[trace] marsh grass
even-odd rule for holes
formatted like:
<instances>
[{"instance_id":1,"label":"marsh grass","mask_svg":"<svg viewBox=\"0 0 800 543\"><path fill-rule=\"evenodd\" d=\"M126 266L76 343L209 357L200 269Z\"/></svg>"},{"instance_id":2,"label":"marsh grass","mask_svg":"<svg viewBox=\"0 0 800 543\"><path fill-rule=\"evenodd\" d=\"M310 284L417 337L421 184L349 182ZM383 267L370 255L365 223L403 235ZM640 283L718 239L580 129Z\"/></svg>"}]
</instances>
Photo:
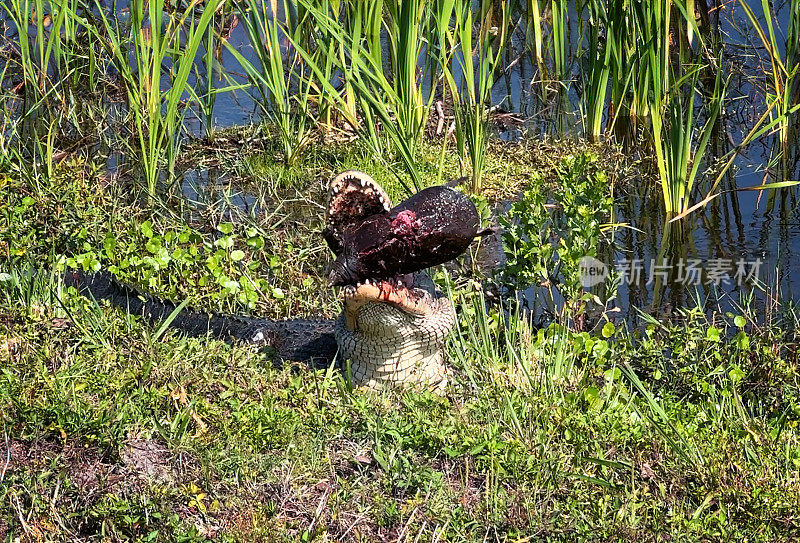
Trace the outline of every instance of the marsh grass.
<instances>
[{"instance_id":1,"label":"marsh grass","mask_svg":"<svg viewBox=\"0 0 800 543\"><path fill-rule=\"evenodd\" d=\"M773 161L778 164L778 181L788 180L790 176L790 164L793 156L797 151L797 128L795 108L800 102L800 73L796 59L800 57L800 45L798 41L800 25L800 6L793 2L790 8L788 28L785 30L786 40L784 44L779 43L778 31L773 20L771 9L767 0L762 0L761 5L762 16L766 29L761 24L762 19L757 16L750 5L740 0L740 4L766 53L770 69L766 73L766 101L771 120L777 120L777 149L774 153Z\"/></svg>"},{"instance_id":2,"label":"marsh grass","mask_svg":"<svg viewBox=\"0 0 800 543\"><path fill-rule=\"evenodd\" d=\"M417 166L416 148L425 127L434 97L441 65L448 53L440 48L428 48L438 50L432 61L424 63L426 70L419 74L419 66L425 44L433 43L433 36L445 26L452 12L452 3L437 2L428 7L424 2L391 2L384 3L345 3L343 7L348 26L343 26L337 22L338 13L321 9L312 2L302 3L318 28L317 50L324 59L335 59L338 69L344 76L345 92L340 100L351 119L358 106L364 122L353 122L372 145L376 158L385 159L383 133L387 136L405 169L415 190L419 189L421 177ZM304 49L301 53L317 78L316 84L326 90L328 96L339 96L325 77L331 71L321 69L313 60L312 52ZM381 43L382 27L386 29L388 48L385 57ZM429 89L423 90L424 81L429 82Z\"/></svg>"},{"instance_id":3,"label":"marsh grass","mask_svg":"<svg viewBox=\"0 0 800 543\"><path fill-rule=\"evenodd\" d=\"M445 71L445 75L454 104L456 144L461 157L466 156L471 167L470 190L476 194L481 193L484 161L488 140L489 111L492 91L501 67L510 19L510 15L504 4L500 4L500 13L494 13L494 5L482 2L474 13L479 28L476 42L473 48L473 12L466 3L456 2L455 13L459 14L451 40L457 52L453 57L453 62L458 64L461 80L457 83L454 77L455 70Z\"/></svg>"},{"instance_id":4,"label":"marsh grass","mask_svg":"<svg viewBox=\"0 0 800 543\"><path fill-rule=\"evenodd\" d=\"M620 2L613 2L608 5L604 2L593 1L588 3L586 7L588 14L586 34L588 34L588 43L585 50L582 54L583 43L578 45L578 57L585 55L584 68L580 71L583 78L583 96L581 101L584 121L586 125L585 134L592 141L598 141L601 134L608 90L612 55L619 57L624 53L619 50L623 44L621 32L616 26L624 26L625 14L620 8ZM624 72L615 72L615 79L620 78ZM605 40L601 38L601 32L606 32Z\"/></svg>"},{"instance_id":5,"label":"marsh grass","mask_svg":"<svg viewBox=\"0 0 800 543\"><path fill-rule=\"evenodd\" d=\"M388 164L400 162L408 192L420 187L418 143L424 137L433 101L453 95L456 144L471 168L473 190L480 190L483 154L488 141L488 109L495 104L490 92L498 78L510 76L507 64L514 65L515 36L525 33L525 45L535 70L533 85L542 119L554 119L565 129L563 113L580 113L585 136L592 140L613 135L656 155L666 210L680 214L688 208L678 193L689 188L691 175L673 174L678 158L664 157L664 148L674 145L673 137L694 138L698 147L704 133L705 116L680 114L683 124L690 120L698 126L674 131L677 103L686 100L689 91L674 92L678 82L692 84L709 99L704 111L712 114L717 104L733 105L726 96L712 96L716 71L726 71L732 64L719 34L714 34L707 12L699 8L699 29L693 2L666 0L651 2L580 2L573 6L565 0L511 3L481 2L474 5L454 0L431 2L286 2L273 14L274 3L247 0L221 10L193 5L178 13L159 12L142 2L133 2L130 20L78 0L3 0L1 10L13 28L26 30L12 37L15 52L5 64L4 80L22 77L21 96L19 139L24 144L45 136L53 120L58 128L77 126L87 139L101 112L87 109L86 92L110 87L119 71L126 99L133 144L148 192L173 176L187 109L197 107L209 138L216 96L245 88L214 59L225 39L211 10L238 15L254 53L251 58L228 46L255 90L262 112L276 129L286 162L299 161L317 123L334 133L355 130L372 145L375 158ZM763 2L758 16L745 1L737 5L768 56L764 79L769 123L776 122L774 159L782 175L778 182L792 178L798 82L796 71L798 7L790 5L788 29L777 29L769 3ZM111 138L110 147L132 146L125 138ZM226 78L226 86L213 87L214 71ZM684 79L702 64L703 77ZM97 127L96 132L113 135L117 127Z\"/></svg>"},{"instance_id":6,"label":"marsh grass","mask_svg":"<svg viewBox=\"0 0 800 543\"><path fill-rule=\"evenodd\" d=\"M695 92L700 67L695 67L681 79L675 82L666 99L667 124L663 127L659 113L652 116L653 132L656 160L660 175L665 208L668 213L673 214L684 212L690 207L692 193L706 148L713 133L713 128L719 115L724 98L726 84L722 80L721 70L717 70L717 74L706 116L705 124L697 132L699 141L694 148L695 132Z\"/></svg>"},{"instance_id":7,"label":"marsh grass","mask_svg":"<svg viewBox=\"0 0 800 543\"><path fill-rule=\"evenodd\" d=\"M164 17L164 13L154 2L146 3L141 0L134 0L131 5L129 22L120 21L116 13L108 13L98 4L98 26L90 26L93 37L100 40L122 80L136 138L136 150L141 158L142 175L145 181L148 197L152 199L156 194L156 187L162 176L162 163L166 158L168 175L174 174L174 166L179 148L186 105L183 101L188 80L193 68L197 52L221 0L206 4L200 13L195 4L191 4L185 11ZM166 78L161 71L169 64Z\"/></svg>"},{"instance_id":8,"label":"marsh grass","mask_svg":"<svg viewBox=\"0 0 800 543\"><path fill-rule=\"evenodd\" d=\"M57 0L53 2L45 2L41 0L4 0L0 5L3 20L16 37L4 63L1 81L15 80L22 98L20 102L13 101L4 120L13 119L20 125L19 134L21 143L33 142L45 127L63 117L76 122L74 114L64 113L72 110L80 95L97 83L96 58L91 44L87 44L80 33L86 25L84 4L76 0Z\"/></svg>"},{"instance_id":9,"label":"marsh grass","mask_svg":"<svg viewBox=\"0 0 800 543\"><path fill-rule=\"evenodd\" d=\"M293 21L288 16L286 23L279 22L278 12L272 10L275 4L257 0L246 0L238 4L238 9L256 58L256 63L251 62L226 41L229 50L244 69L252 85L257 89L259 105L265 116L278 130L278 138L282 143L283 156L287 165L292 165L301 157L305 147L309 144L315 119L312 114L309 101L313 77L306 73L300 56L288 46L290 40L294 43L300 41L300 32L306 21ZM284 2L284 13L290 13L289 3ZM314 57L309 62L319 63Z\"/></svg>"},{"instance_id":10,"label":"marsh grass","mask_svg":"<svg viewBox=\"0 0 800 543\"><path fill-rule=\"evenodd\" d=\"M201 45L204 50L201 61L194 64L194 84L187 85L187 90L191 95L198 109L199 116L202 120L205 137L212 141L214 137L214 112L217 95L242 89L249 88L248 84L237 82L220 63L222 43L227 43L227 37L219 34L227 25L237 21L235 13L230 13L227 18L222 18L222 23L210 22L206 28L205 35ZM218 87L215 83L216 79L230 83L226 86ZM223 15L228 11L223 3L219 11ZM199 71L202 63L203 72Z\"/></svg>"},{"instance_id":11,"label":"marsh grass","mask_svg":"<svg viewBox=\"0 0 800 543\"><path fill-rule=\"evenodd\" d=\"M35 178L15 175L6 180L10 207L0 218L0 232L11 256L0 257L0 351L0 530L4 536L145 539L157 541L220 539L321 538L482 540L515 537L645 539L654 533L685 534L690 538L771 540L796 536L797 482L793 475L800 457L796 409L799 388L790 338L778 328L761 328L742 317L687 315L684 324L653 323L638 335L608 321L579 333L562 321L538 330L518 307L491 307L475 280L438 276L458 305L459 322L447 345L453 380L444 397L408 389L372 394L348 390L337 371L274 365L268 354L208 338L192 339L78 295L50 272L60 261L83 267L106 266L144 289L212 310L280 317L337 312L337 302L322 282L318 230L325 190L312 181L304 189L317 214L296 225L280 211L232 220L223 208L207 208L191 225L167 207L142 208L125 188L95 183L90 169L63 163ZM373 161L362 141L341 147L311 144L305 160L291 167L299 179L327 178L331 168L360 167ZM550 175L554 166L546 161L530 172L529 149L510 155L506 145L486 155L492 165L514 163L511 175L523 182L534 175ZM388 167L375 167L375 176L399 197L404 191ZM253 279L260 290L252 307L246 285ZM423 167L425 184L435 182L437 170ZM417 151L435 156L438 146L422 143ZM457 157L447 157L446 168L457 171ZM497 174L489 173L487 189L498 183ZM278 186L263 198L281 198ZM283 167L272 154L272 167Z\"/></svg>"}]
</instances>

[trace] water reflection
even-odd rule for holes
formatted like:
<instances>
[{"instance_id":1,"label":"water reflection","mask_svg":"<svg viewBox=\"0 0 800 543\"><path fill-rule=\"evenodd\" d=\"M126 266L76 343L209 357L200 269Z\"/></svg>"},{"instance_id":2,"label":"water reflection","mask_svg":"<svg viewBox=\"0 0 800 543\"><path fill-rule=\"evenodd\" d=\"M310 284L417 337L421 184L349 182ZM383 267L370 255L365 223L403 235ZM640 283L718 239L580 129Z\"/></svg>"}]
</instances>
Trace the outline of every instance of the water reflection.
<instances>
[{"instance_id":1,"label":"water reflection","mask_svg":"<svg viewBox=\"0 0 800 543\"><path fill-rule=\"evenodd\" d=\"M798 177L800 153L796 144L789 154L777 159L776 138L767 136L738 156L731 171L722 180L723 195L681 222L669 223L661 208L659 190L650 179L638 179L628 183L630 193L618 202L615 221L628 223L631 228L618 228L602 254L609 268L623 262L641 262L643 280L623 282L619 287L616 304L627 313L633 306L664 314L693 303L697 292L709 303L730 300L753 287L731 280L693 284L654 272L665 263L676 266L696 259L706 264L729 260L732 274L738 261L762 261L759 278L767 287L754 289L764 302L776 293L791 298L800 277L800 224L795 191L738 192L734 189ZM494 104L526 121L500 133L502 139L509 140L553 134L576 133L579 122L580 99L574 59L562 81L554 81L543 91L541 72L517 31L506 54L506 70L491 92ZM714 160L726 156L765 109L764 76L767 62L764 50L749 45L754 41L747 23L715 1L716 9L701 12L701 27L707 27L715 41L739 67L731 81L730 105L718 122L706 156L707 170L712 171ZM245 190L233 189L224 172L214 167L185 171L178 183L185 198L201 207L214 205L222 199L246 213L254 213L260 199ZM210 122L214 130L261 121L259 109L250 92L242 90L217 93ZM201 89L203 80L210 79L217 90L234 82L244 82L243 70L226 46L217 48L213 74L207 74L201 46L189 83ZM229 23L226 31L227 43L250 61L256 61L243 26ZM778 40L782 55L792 1L775 2ZM613 129L619 140L625 142L636 129L637 118L619 117ZM208 129L201 115L194 111L186 116L188 134L201 137ZM574 2L568 3L570 50L576 51L579 31ZM108 158L109 172L124 171L125 158L113 151ZM123 17L128 7L126 1L102 4ZM12 39L16 30L2 18L4 38ZM761 0L747 0L756 14L761 13ZM708 181L697 188L701 198L709 188ZM537 308L542 313L557 310L553 306ZM528 296L531 304L539 303L537 296ZM308 209L297 209L298 214L308 213ZM164 89L170 84L165 74ZM29 27L26 32L35 33L35 27ZM275 202L276 207L289 205Z\"/></svg>"}]
</instances>

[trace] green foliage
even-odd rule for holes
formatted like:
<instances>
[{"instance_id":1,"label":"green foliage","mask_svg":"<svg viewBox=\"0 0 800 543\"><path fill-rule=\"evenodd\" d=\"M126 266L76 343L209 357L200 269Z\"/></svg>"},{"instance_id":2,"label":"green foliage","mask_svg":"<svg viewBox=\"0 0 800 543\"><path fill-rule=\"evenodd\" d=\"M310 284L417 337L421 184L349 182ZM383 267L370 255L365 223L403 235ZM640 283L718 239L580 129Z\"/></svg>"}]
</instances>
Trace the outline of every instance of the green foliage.
<instances>
[{"instance_id":1,"label":"green foliage","mask_svg":"<svg viewBox=\"0 0 800 543\"><path fill-rule=\"evenodd\" d=\"M442 39L453 11L453 2L435 2L429 5L418 1L392 1L384 3L344 2L341 15L338 4L330 7L306 0L300 3L313 24L314 50L295 39L291 41L309 67L318 86L327 98L335 100L340 106L340 111L351 125L358 127L370 143L377 158L384 159L381 131L388 136L415 188L419 189L421 180L417 164L416 150L427 121L442 67L446 64L449 54ZM330 83L331 63L344 74L345 92L342 98ZM429 48L428 59L421 74L418 65L425 43L437 45ZM381 37L382 19L385 23L388 44L388 58L384 58ZM356 105L360 108L364 120L357 120ZM345 26L339 22L340 18L348 22ZM315 59L326 59L325 65Z\"/></svg>"},{"instance_id":2,"label":"green foliage","mask_svg":"<svg viewBox=\"0 0 800 543\"><path fill-rule=\"evenodd\" d=\"M290 166L296 162L311 139L311 127L314 121L309 106L313 77L307 74L310 70L304 67L301 57L296 51L289 50L284 54L280 41L288 37L295 43L300 42L306 21L293 21L289 18L284 22L280 22L277 13L273 11L275 4L269 4L263 0L245 0L237 3L238 11L255 54L257 63L251 62L226 40L225 45L244 69L251 83L258 90L258 102L267 119L277 128L285 163ZM284 13L290 13L290 2L284 2ZM317 64L320 57L314 56L308 61Z\"/></svg>"},{"instance_id":3,"label":"green foliage","mask_svg":"<svg viewBox=\"0 0 800 543\"><path fill-rule=\"evenodd\" d=\"M592 295L583 289L579 272L580 260L584 257L596 257L601 235L601 226L609 220L613 202L605 174L596 168L597 156L587 152L563 159L557 173L558 190L548 197L540 178L535 180L519 200L512 204L507 216L500 219L504 229L503 238L507 262L500 275L502 281L517 288L546 284L557 289L564 301L564 309L574 316L580 315Z\"/></svg>"},{"instance_id":4,"label":"green foliage","mask_svg":"<svg viewBox=\"0 0 800 543\"><path fill-rule=\"evenodd\" d=\"M786 30L786 40L784 44L779 43L773 18L772 9L766 0L761 1L762 18L757 17L750 5L740 0L740 4L757 35L767 54L770 67L766 81L766 98L770 120L777 123L775 129L778 135L776 148L772 161L779 164L779 180L786 180L789 176L789 166L792 156L800 156L797 144L798 125L796 121L800 97L798 93L800 82L800 68L796 60L800 55L800 4L792 3L789 12L789 26ZM762 26L761 20L766 24L766 32Z\"/></svg>"},{"instance_id":5,"label":"green foliage","mask_svg":"<svg viewBox=\"0 0 800 543\"><path fill-rule=\"evenodd\" d=\"M97 83L96 58L85 55L85 37L79 33L87 24L85 17L85 4L77 0L59 0L48 2L41 0L4 0L0 5L0 12L16 33L18 55L10 55L4 66L0 80L15 74L21 75L23 103L19 112L25 124L24 135L33 138L35 133L28 130L37 120L42 127L50 120L50 105L72 106L77 93L91 91ZM45 113L45 119L37 119L37 114Z\"/></svg>"},{"instance_id":6,"label":"green foliage","mask_svg":"<svg viewBox=\"0 0 800 543\"><path fill-rule=\"evenodd\" d=\"M454 70L445 70L445 75L454 104L456 142L460 157L467 156L471 167L471 191L476 194L481 192L485 156L488 140L488 128L491 91L495 83L506 45L506 34L510 21L510 14L504 3L499 3L501 14L494 13L494 4L482 1L474 14L479 26L476 46L473 48L473 12L468 2L457 0L455 4L456 24L452 34L448 33L450 42L457 52L452 62L457 62L461 76L461 82L457 84L453 76Z\"/></svg>"},{"instance_id":7,"label":"green foliage","mask_svg":"<svg viewBox=\"0 0 800 543\"><path fill-rule=\"evenodd\" d=\"M703 155L713 132L725 95L725 90L721 70L717 71L715 86L705 124L699 131L697 147L692 148L696 133L694 126L694 117L696 86L700 67L694 67L685 77L674 84L661 103L652 102L651 107L655 114L652 119L655 154L660 176L665 207L666 211L671 214L685 212L691 204L691 194L697 178ZM662 112L666 112L666 126L662 124Z\"/></svg>"},{"instance_id":8,"label":"green foliage","mask_svg":"<svg viewBox=\"0 0 800 543\"><path fill-rule=\"evenodd\" d=\"M599 141L602 129L603 114L605 110L610 76L612 65L611 61L612 55L620 55L619 49L622 44L616 41L620 36L619 26L624 27L624 14L620 9L620 1L605 2L596 0L585 3L588 14L585 33L589 35L585 47L582 40L578 47L578 56L582 62L581 75L583 79L583 93L581 103L586 127L585 132L590 141ZM615 79L622 78L623 72L615 72Z\"/></svg>"},{"instance_id":9,"label":"green foliage","mask_svg":"<svg viewBox=\"0 0 800 543\"><path fill-rule=\"evenodd\" d=\"M198 50L215 13L222 0L214 0L199 11L196 4L192 4L182 13L164 20L162 7L153 2L146 3L141 0L134 0L131 4L129 22L120 21L115 12L108 16L102 6L98 5L99 23L88 27L89 33L102 44L122 79L129 107L133 115L134 130L148 192L151 198L155 195L156 186L161 176L161 162L166 156L169 172L173 173L179 147L185 105L182 101ZM169 84L163 89L162 68L166 59L170 59ZM136 69L131 66L131 49Z\"/></svg>"}]
</instances>

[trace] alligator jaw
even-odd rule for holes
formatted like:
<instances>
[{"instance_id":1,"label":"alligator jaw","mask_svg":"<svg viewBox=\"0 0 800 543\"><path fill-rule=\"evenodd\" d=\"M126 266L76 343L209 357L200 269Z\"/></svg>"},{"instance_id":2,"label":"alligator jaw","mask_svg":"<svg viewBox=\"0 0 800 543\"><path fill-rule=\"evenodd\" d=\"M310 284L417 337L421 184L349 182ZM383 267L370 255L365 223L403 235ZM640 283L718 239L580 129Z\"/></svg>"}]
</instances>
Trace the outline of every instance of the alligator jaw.
<instances>
[{"instance_id":1,"label":"alligator jaw","mask_svg":"<svg viewBox=\"0 0 800 543\"><path fill-rule=\"evenodd\" d=\"M342 213L355 214L363 217L371 215L378 211L388 212L392 206L388 195L383 188L368 175L356 170L349 170L341 173L332 180L329 187L327 206L327 214L328 218L334 217ZM382 209L377 210L349 209L340 209L340 207L348 207L357 206L374 207L377 202Z\"/></svg>"},{"instance_id":2,"label":"alligator jaw","mask_svg":"<svg viewBox=\"0 0 800 543\"><path fill-rule=\"evenodd\" d=\"M377 281L366 281L357 285L350 285L345 288L345 313L348 329L352 331L356 329L356 317L361 307L370 302L388 303L410 314L421 316L427 315L432 311L430 303L432 298L425 290L412 287L413 280L412 273L394 279Z\"/></svg>"}]
</instances>

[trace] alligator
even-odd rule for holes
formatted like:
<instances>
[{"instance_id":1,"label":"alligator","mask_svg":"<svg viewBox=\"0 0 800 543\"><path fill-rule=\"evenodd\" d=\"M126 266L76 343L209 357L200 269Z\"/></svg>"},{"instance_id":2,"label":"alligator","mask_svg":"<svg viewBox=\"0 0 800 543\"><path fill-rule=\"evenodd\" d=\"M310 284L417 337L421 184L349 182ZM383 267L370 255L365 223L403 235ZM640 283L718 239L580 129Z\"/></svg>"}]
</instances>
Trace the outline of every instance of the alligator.
<instances>
[{"instance_id":1,"label":"alligator","mask_svg":"<svg viewBox=\"0 0 800 543\"><path fill-rule=\"evenodd\" d=\"M454 308L448 297L438 290L422 269L453 259L467 248L474 238L490 231L480 231L477 211L470 200L450 187L440 186L423 190L393 208L385 190L366 174L352 170L337 175L329 184L324 237L336 257L325 273L331 286L343 286L344 308L336 320L314 319L270 320L207 312L187 307L177 311L180 304L138 291L105 271L90 273L72 271L65 275L66 283L75 286L82 295L107 300L131 313L156 321L172 318L170 326L192 336L210 336L270 348L279 359L305 362L317 367L329 366L334 360L345 361L341 368L353 385L376 389L388 384L413 384L441 391L447 382L448 372L442 352L444 341L455 322Z\"/></svg>"}]
</instances>

